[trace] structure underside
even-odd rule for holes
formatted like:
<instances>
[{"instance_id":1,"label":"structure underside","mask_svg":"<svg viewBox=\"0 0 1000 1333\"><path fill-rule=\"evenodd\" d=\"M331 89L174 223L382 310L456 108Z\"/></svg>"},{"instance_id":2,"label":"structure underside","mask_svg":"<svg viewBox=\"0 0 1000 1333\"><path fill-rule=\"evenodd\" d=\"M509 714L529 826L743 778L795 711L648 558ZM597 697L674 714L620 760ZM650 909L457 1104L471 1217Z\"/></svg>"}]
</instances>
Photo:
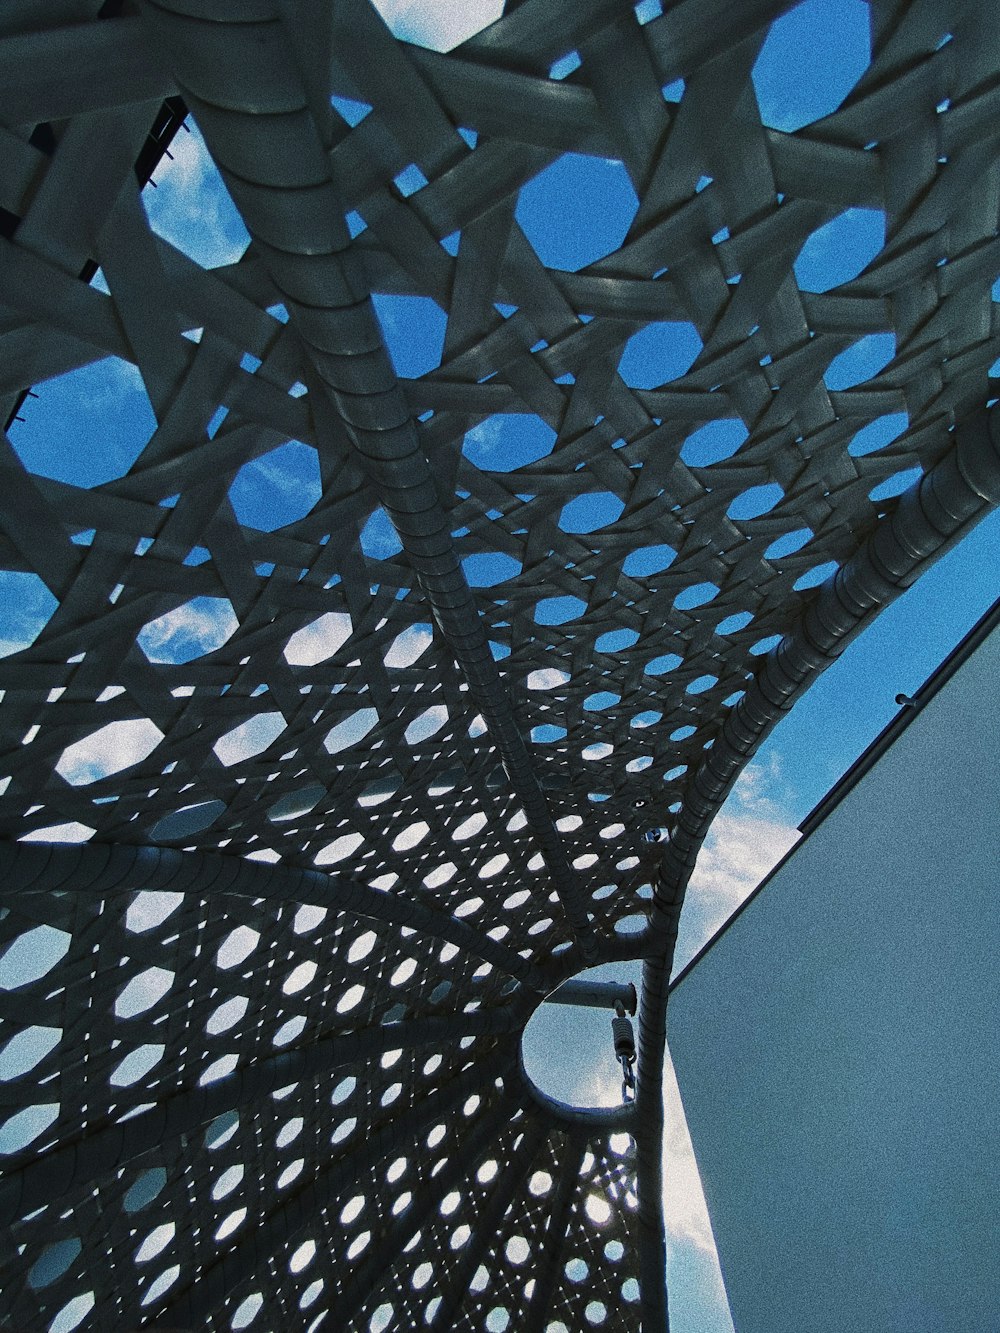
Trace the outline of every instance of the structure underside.
<instances>
[{"instance_id":1,"label":"structure underside","mask_svg":"<svg viewBox=\"0 0 1000 1333\"><path fill-rule=\"evenodd\" d=\"M0 665L3 1069L0 1320L27 1330L87 1317L94 1328L661 1330L667 1320L660 1164L666 985L684 887L710 820L765 734L854 635L1000 499L1000 462L987 409L1000 343L990 288L1000 272L1000 55L991 5L871 0L871 61L837 109L793 132L764 127L752 75L783 0L526 2L445 55L396 39L367 0L12 1L0 15L0 401L5 413L0 559L12 627ZM637 1101L615 1112L574 1113L537 1095L520 1065L520 1034L542 997L588 964L644 959ZM588 163L607 173L625 218L597 255L563 262L539 233L534 187L564 181L550 226L573 232ZM220 193L193 194L182 243L158 230L151 190L189 131L202 138ZM851 269L817 284L807 272L816 233L862 219L885 230ZM234 262L199 261L223 184L250 241ZM120 458L108 441L139 413L150 427Z\"/></svg>"}]
</instances>

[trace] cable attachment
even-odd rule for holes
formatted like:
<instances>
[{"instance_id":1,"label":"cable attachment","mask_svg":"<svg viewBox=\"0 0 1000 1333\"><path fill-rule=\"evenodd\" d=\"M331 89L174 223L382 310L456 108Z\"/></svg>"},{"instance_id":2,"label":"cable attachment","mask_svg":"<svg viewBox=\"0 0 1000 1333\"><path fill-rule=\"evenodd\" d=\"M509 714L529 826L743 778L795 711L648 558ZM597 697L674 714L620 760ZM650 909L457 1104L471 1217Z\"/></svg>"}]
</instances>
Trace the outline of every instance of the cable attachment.
<instances>
[{"instance_id":1,"label":"cable attachment","mask_svg":"<svg viewBox=\"0 0 1000 1333\"><path fill-rule=\"evenodd\" d=\"M634 1100L635 1088L634 1064L636 1057L636 1047L632 1022L626 1014L623 1003L619 1000L615 1003L616 1016L611 1020L615 1054L622 1067L622 1101L626 1104Z\"/></svg>"}]
</instances>

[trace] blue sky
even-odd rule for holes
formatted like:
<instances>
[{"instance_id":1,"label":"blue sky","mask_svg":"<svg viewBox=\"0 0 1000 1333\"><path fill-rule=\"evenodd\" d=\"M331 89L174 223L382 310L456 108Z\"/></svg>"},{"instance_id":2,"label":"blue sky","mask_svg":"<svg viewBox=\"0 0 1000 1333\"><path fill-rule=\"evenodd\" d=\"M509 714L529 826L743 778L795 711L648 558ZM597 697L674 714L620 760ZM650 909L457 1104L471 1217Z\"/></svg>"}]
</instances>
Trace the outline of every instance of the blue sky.
<instances>
[{"instance_id":1,"label":"blue sky","mask_svg":"<svg viewBox=\"0 0 1000 1333\"><path fill-rule=\"evenodd\" d=\"M682 926L678 963L690 957L795 840L795 826L896 711L895 694L912 692L996 597L1000 555L1000 515L993 515L931 570L842 655L768 739L716 822L696 872ZM39 385L9 437L26 467L42 476L92 488L122 476L137 461L156 424L137 369L109 357ZM852 89L868 63L868 6L861 0L806 0L774 24L754 66L753 81L765 125L790 132L832 112ZM636 213L637 199L622 163L566 154L523 187L515 216L543 264L571 272L594 262L621 244ZM206 268L236 262L249 241L194 125L179 137L142 197L153 229ZM729 1333L731 1326L676 1088L667 1080L672 1328L675 1333ZM303 518L321 497L316 451L290 440L244 466L231 485L230 498L239 520L268 532ZM584 1102L617 1094L606 1016L561 1010L537 1048L559 1095ZM886 219L878 209L854 207L828 222L809 237L795 263L796 278L804 291L820 293L857 276L884 242ZM144 627L138 644L152 661L184 663L224 645L237 626L226 598L193 598ZM425 374L441 364L445 313L427 296L378 296L375 304L397 372L405 378ZM490 417L468 430L461 450L468 465L503 474L547 457L556 433L538 417L526 414ZM376 0L397 36L444 51L499 16L499 0L457 6L450 0ZM685 321L660 321L628 338L618 370L636 390L668 384L688 369L702 348L696 329ZM65 751L58 769L72 784L85 785L149 755L162 738L155 727L113 722ZM55 608L55 600L36 576L0 570L1 657L32 643ZM289 639L284 655L291 665L313 665L343 648L352 631L349 616L335 612L304 627ZM825 371L828 386L837 390L866 380L893 355L891 334L875 333L842 352ZM691 430L680 455L691 466L706 467L730 457L748 437L744 423L728 418ZM278 738L285 726L280 713L268 713L220 738L215 750L223 764L238 763ZM621 503L607 492L568 499L559 521L566 532L589 533L616 521ZM470 556L464 563L472 586L486 588L517 571L511 556L497 552ZM373 559L390 559L401 547L383 511L376 508L363 531L362 548ZM325 743L332 754L360 741L379 720L366 708L332 729ZM850 447L856 456L886 445L907 425L894 413L862 430ZM388 667L408 666L431 642L430 627L421 624L395 642L385 660ZM661 545L629 554L628 573L664 569L675 553ZM557 624L583 609L563 596L538 605L539 624ZM416 745L447 721L441 705L410 726L407 739ZM767 487L738 501L737 518L761 512L780 497ZM349 857L353 848L337 839L320 853L326 865ZM93 831L69 825L49 835L78 841ZM574 61L567 51L552 76L573 78ZM206 427L207 438L227 429L221 410ZM60 944L47 937L34 941L43 959ZM420 189L413 175L397 182L404 195ZM352 122L365 110L345 103L338 108ZM684 95L679 83L663 90L670 104ZM653 18L657 0L645 0L639 17ZM909 483L900 475L879 496ZM0 968L27 966L7 955ZM515 308L498 305L498 314L511 319ZM441 242L454 255L460 237Z\"/></svg>"},{"instance_id":2,"label":"blue sky","mask_svg":"<svg viewBox=\"0 0 1000 1333\"><path fill-rule=\"evenodd\" d=\"M799 129L835 111L856 84L870 61L869 11L866 0L805 0L773 23L753 69L753 80L764 125L787 132Z\"/></svg>"},{"instance_id":3,"label":"blue sky","mask_svg":"<svg viewBox=\"0 0 1000 1333\"><path fill-rule=\"evenodd\" d=\"M899 710L894 697L899 693L912 694L1000 594L1000 512L994 511L887 609L843 653L772 733L758 754L758 763L768 763L776 756L782 775L776 782L776 795L789 821L799 822Z\"/></svg>"}]
</instances>

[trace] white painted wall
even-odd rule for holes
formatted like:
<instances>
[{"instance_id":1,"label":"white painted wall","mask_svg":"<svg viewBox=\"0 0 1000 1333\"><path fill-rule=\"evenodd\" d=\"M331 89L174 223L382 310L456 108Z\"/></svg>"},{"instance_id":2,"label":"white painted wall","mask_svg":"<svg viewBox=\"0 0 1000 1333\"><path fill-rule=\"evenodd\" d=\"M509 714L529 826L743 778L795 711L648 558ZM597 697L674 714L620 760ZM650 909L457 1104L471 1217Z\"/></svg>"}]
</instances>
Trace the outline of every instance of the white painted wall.
<instances>
[{"instance_id":1,"label":"white painted wall","mask_svg":"<svg viewBox=\"0 0 1000 1333\"><path fill-rule=\"evenodd\" d=\"M808 838L677 988L669 1008L669 1041L712 1219L737 1333L996 1333L1000 1328L1000 1006L1000 631L996 631L915 718L895 744Z\"/></svg>"}]
</instances>

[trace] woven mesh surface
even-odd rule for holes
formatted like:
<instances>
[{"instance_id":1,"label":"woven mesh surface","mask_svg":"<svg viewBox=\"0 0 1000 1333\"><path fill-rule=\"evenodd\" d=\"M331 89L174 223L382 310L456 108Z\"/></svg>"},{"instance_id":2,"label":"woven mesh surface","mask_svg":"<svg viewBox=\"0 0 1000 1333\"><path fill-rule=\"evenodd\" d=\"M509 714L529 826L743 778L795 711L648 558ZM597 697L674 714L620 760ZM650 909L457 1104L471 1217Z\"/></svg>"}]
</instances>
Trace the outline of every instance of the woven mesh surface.
<instances>
[{"instance_id":1,"label":"woven mesh surface","mask_svg":"<svg viewBox=\"0 0 1000 1333\"><path fill-rule=\"evenodd\" d=\"M18 0L0 15L0 391L5 412L0 562L44 625L2 660L0 838L58 839L65 824L93 831L87 858L24 861L4 895L3 1034L38 1058L2 1084L8 1140L0 1312L13 1328L40 1328L93 1293L92 1326L327 1328L634 1329L640 1326L633 1153L620 1125L571 1122L535 1101L519 1067L520 1031L541 994L588 961L643 953L622 931L652 900L657 851L641 835L680 814L695 771L770 644L795 630L821 579L856 553L898 504L871 491L925 474L952 449L954 425L988 401L996 335L1000 51L990 6L872 1L873 62L840 111L793 134L763 127L750 75L780 2L655 5L530 0L448 55L398 43L366 3L145 6ZM623 163L637 203L623 243L578 272L546 267L514 214L521 189L567 152ZM207 268L150 229L140 190L187 111L200 128L254 239L239 261ZM55 378L97 365L107 383L147 401L150 431L116 475L90 478L107 444L71 435ZM429 299L447 318L441 365L388 387L367 323L344 329L369 292ZM822 294L801 290L792 265L815 230L856 208L885 211L886 239L859 276ZM292 261L318 181L320 222L331 201L365 224L334 269L292 291ZM365 441L394 439L390 387L419 446L422 512L445 515L441 548L406 530L407 483ZM663 323L690 325L691 364L649 384L627 383L629 339ZM499 583L465 565L498 674L466 661L475 635L433 580L486 553ZM843 389L831 362L868 334L891 335L882 370ZM27 432L59 439L76 481L25 466ZM501 432L536 445L534 461L491 471L489 444ZM903 413L906 428L872 453L850 446L864 426ZM729 421L730 455L700 463L699 430ZM610 521L581 533L574 500L604 504ZM329 105L331 92L373 108L353 127ZM163 646L182 620L196 637L183 652ZM125 410L110 392L94 409L106 425ZM581 64L561 81L547 71L572 50ZM350 391L335 381L345 362L361 369ZM678 104L660 90L683 77Z\"/></svg>"}]
</instances>

